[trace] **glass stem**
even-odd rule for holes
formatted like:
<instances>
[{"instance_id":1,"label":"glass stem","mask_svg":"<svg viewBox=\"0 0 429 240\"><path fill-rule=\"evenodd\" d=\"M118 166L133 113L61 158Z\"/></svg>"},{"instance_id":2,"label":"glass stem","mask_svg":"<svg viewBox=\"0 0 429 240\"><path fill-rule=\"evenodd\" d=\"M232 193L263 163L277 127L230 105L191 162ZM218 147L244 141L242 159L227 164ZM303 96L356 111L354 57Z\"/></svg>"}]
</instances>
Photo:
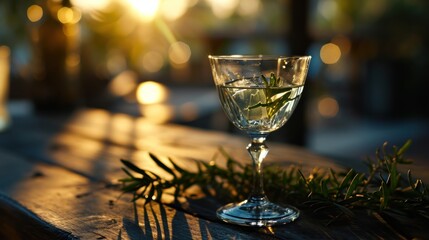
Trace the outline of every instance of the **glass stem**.
<instances>
[{"instance_id":1,"label":"glass stem","mask_svg":"<svg viewBox=\"0 0 429 240\"><path fill-rule=\"evenodd\" d=\"M267 198L264 191L263 180L262 163L269 151L269 149L265 143L266 135L260 135L256 136L251 136L252 140L250 144L246 147L253 161L253 188L250 196L248 201L254 202L267 201Z\"/></svg>"}]
</instances>

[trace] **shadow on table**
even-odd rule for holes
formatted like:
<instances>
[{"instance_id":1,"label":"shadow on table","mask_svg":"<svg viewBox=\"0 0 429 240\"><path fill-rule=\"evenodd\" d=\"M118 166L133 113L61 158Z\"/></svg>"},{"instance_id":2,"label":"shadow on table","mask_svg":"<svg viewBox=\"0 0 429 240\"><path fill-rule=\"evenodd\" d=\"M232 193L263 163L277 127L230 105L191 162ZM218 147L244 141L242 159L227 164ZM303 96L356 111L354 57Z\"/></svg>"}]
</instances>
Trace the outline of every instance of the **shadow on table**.
<instances>
[{"instance_id":1,"label":"shadow on table","mask_svg":"<svg viewBox=\"0 0 429 240\"><path fill-rule=\"evenodd\" d=\"M207 216L204 214L196 216L185 211L175 209L165 205L156 203L150 203L143 205L134 204L134 217L124 217L122 221L122 227L119 232L117 239L175 239L179 240L186 239L259 239L260 235L252 236L252 230L246 228L222 224L216 218L213 222L212 216ZM213 210L213 217L216 207L212 206L205 211L210 212Z\"/></svg>"},{"instance_id":2,"label":"shadow on table","mask_svg":"<svg viewBox=\"0 0 429 240\"><path fill-rule=\"evenodd\" d=\"M126 218L123 219L123 226L118 235L118 239L123 239L125 234L128 238L132 240L135 239L194 239L199 236L193 236L185 213L168 208L167 212L167 207L161 204L152 203L141 206L134 204L134 219ZM173 213L171 224L169 225L168 216ZM200 239L210 239L205 236ZM139 212L144 214L139 216ZM125 233L121 232L125 229Z\"/></svg>"}]
</instances>

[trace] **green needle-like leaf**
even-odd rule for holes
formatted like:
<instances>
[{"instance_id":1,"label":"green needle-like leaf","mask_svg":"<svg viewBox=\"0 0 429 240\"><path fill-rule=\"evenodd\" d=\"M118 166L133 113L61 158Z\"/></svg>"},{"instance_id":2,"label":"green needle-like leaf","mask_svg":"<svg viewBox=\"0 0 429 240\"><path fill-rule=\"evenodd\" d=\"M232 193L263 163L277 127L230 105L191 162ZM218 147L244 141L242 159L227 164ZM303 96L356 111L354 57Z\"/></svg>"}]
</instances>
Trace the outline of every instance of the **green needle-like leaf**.
<instances>
[{"instance_id":1,"label":"green needle-like leaf","mask_svg":"<svg viewBox=\"0 0 429 240\"><path fill-rule=\"evenodd\" d=\"M346 193L344 199L348 199L351 196L358 186L359 185L361 184L361 179L362 175L360 174L355 174L353 178L350 183Z\"/></svg>"},{"instance_id":2,"label":"green needle-like leaf","mask_svg":"<svg viewBox=\"0 0 429 240\"><path fill-rule=\"evenodd\" d=\"M401 156L408 150L412 143L412 141L411 140L407 140L403 146L401 147L397 153L397 155Z\"/></svg>"},{"instance_id":3,"label":"green needle-like leaf","mask_svg":"<svg viewBox=\"0 0 429 240\"><path fill-rule=\"evenodd\" d=\"M385 143L381 149L376 151L376 158L365 160L369 172L363 173L352 170L325 170L316 168L307 175L295 165L285 169L274 165L263 168L264 186L270 200L281 203L289 203L297 206L304 211L311 210L314 214L323 215L330 218L329 224L343 217L353 218L355 209L365 209L369 212L377 212L394 211L397 216L412 216L419 219L418 221L429 221L429 190L421 179L414 180L410 170L406 175L399 172L398 165L409 162L403 155L412 141L408 141L400 148L393 147L393 152L389 152ZM196 186L200 188L202 193L208 196L216 198L221 203L240 201L246 198L251 191L253 169L251 165L244 165L232 158L224 149L219 148L220 154L216 154L210 161L195 161L197 170L189 171L180 167L170 158L171 167L168 166L152 153L149 154L151 160L161 169L172 175L172 179L167 180L148 170L141 169L131 162L126 160L121 160L126 177L119 179L123 192L133 193L133 201L143 198L148 202L153 201L162 201L163 194L172 194L177 203L179 198L187 197L186 193L187 189ZM218 156L226 162L226 167L221 167L216 164Z\"/></svg>"},{"instance_id":4,"label":"green needle-like leaf","mask_svg":"<svg viewBox=\"0 0 429 240\"><path fill-rule=\"evenodd\" d=\"M352 179L355 176L354 171L352 168L351 170L349 170L347 174L343 179L339 187L338 186L338 190L337 195L340 195L343 191L349 184L349 183Z\"/></svg>"},{"instance_id":5,"label":"green needle-like leaf","mask_svg":"<svg viewBox=\"0 0 429 240\"><path fill-rule=\"evenodd\" d=\"M173 170L168 167L160 160L154 155L151 153L149 153L150 156L155 163L164 170L169 173L175 177L176 177L176 175Z\"/></svg>"}]
</instances>

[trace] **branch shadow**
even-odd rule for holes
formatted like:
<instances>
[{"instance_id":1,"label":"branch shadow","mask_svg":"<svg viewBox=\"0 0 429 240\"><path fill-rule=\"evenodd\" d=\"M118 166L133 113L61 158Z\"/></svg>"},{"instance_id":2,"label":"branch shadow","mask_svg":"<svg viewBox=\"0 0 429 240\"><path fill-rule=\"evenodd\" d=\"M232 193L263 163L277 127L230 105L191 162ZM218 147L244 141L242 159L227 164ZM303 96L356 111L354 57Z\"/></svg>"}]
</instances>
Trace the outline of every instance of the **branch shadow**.
<instances>
[{"instance_id":1,"label":"branch shadow","mask_svg":"<svg viewBox=\"0 0 429 240\"><path fill-rule=\"evenodd\" d=\"M209 205L214 200L203 199L199 199L194 207L189 209L193 211L199 211L199 213L189 212L179 207L172 208L170 205L166 205L153 202L141 205L133 204L133 212L134 216L130 217L124 217L122 221L123 227L118 231L117 239L129 239L133 240L142 239L164 239L169 240L200 239L204 240L213 239L258 239L254 237L248 237L257 232L244 227L232 226L224 224L216 218L215 211L217 205ZM207 209L203 206L209 206Z\"/></svg>"},{"instance_id":2,"label":"branch shadow","mask_svg":"<svg viewBox=\"0 0 429 240\"><path fill-rule=\"evenodd\" d=\"M118 239L122 239L122 229L124 229L129 239L133 240L138 239L172 239L171 236L168 223L168 217L167 212L164 205L160 204L155 204L150 203L142 205L138 205L135 203L133 203L134 220L124 217L123 220L123 228L119 231L118 235ZM154 208L154 204L155 205L159 206L158 210ZM140 211L142 214L141 218L139 215Z\"/></svg>"},{"instance_id":3,"label":"branch shadow","mask_svg":"<svg viewBox=\"0 0 429 240\"><path fill-rule=\"evenodd\" d=\"M122 222L123 224L123 228L127 234L127 235L130 240L141 239L153 239L152 236L152 231L150 227L148 228L150 229L146 228L144 232L141 227L140 228L138 213L137 206L135 202L134 201L133 206L134 220L124 217ZM121 228L118 235L118 239L122 239L122 230ZM144 219L145 223L149 220L145 213ZM145 224L146 227L149 224Z\"/></svg>"}]
</instances>

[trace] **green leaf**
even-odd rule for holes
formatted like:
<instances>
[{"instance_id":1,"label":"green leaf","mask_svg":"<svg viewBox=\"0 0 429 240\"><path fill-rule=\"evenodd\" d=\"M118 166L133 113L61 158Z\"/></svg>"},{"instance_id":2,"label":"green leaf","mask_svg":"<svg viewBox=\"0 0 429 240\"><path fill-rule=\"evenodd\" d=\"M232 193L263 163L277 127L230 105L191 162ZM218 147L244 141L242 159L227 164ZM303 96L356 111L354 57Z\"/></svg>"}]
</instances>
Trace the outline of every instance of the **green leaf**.
<instances>
[{"instance_id":1,"label":"green leaf","mask_svg":"<svg viewBox=\"0 0 429 240\"><path fill-rule=\"evenodd\" d=\"M361 184L362 180L361 177L363 176L360 174L355 174L349 186L345 195L344 199L348 199L353 193L356 189L359 184Z\"/></svg>"},{"instance_id":2,"label":"green leaf","mask_svg":"<svg viewBox=\"0 0 429 240\"><path fill-rule=\"evenodd\" d=\"M337 196L341 195L342 191L346 188L348 184L352 179L355 176L353 168L352 170L351 168L343 179L339 187L338 186Z\"/></svg>"},{"instance_id":3,"label":"green leaf","mask_svg":"<svg viewBox=\"0 0 429 240\"><path fill-rule=\"evenodd\" d=\"M139 182L133 182L129 184L128 184L120 189L124 190L122 191L129 192L133 192L139 189L141 185L141 183Z\"/></svg>"},{"instance_id":4,"label":"green leaf","mask_svg":"<svg viewBox=\"0 0 429 240\"><path fill-rule=\"evenodd\" d=\"M131 170L133 170L135 172L142 174L144 177L152 179L150 178L152 178L148 173L148 171L146 171L142 169L141 169L129 161L121 159L121 161L125 166ZM152 173L154 175L159 178L157 175Z\"/></svg>"},{"instance_id":5,"label":"green leaf","mask_svg":"<svg viewBox=\"0 0 429 240\"><path fill-rule=\"evenodd\" d=\"M261 75L263 81L265 86L268 87L269 85L269 83L264 75Z\"/></svg>"},{"instance_id":6,"label":"green leaf","mask_svg":"<svg viewBox=\"0 0 429 240\"><path fill-rule=\"evenodd\" d=\"M339 182L336 176L336 172L331 168L329 168L330 172L330 177L335 185L338 186L339 184Z\"/></svg>"},{"instance_id":7,"label":"green leaf","mask_svg":"<svg viewBox=\"0 0 429 240\"><path fill-rule=\"evenodd\" d=\"M170 158L168 158L168 159L173 166L175 170L182 174L186 172L189 172L183 169L179 166Z\"/></svg>"},{"instance_id":8,"label":"green leaf","mask_svg":"<svg viewBox=\"0 0 429 240\"><path fill-rule=\"evenodd\" d=\"M173 170L168 167L160 160L154 155L151 153L149 153L149 155L156 164L164 170L169 173L175 177L176 177L176 175Z\"/></svg>"},{"instance_id":9,"label":"green leaf","mask_svg":"<svg viewBox=\"0 0 429 240\"><path fill-rule=\"evenodd\" d=\"M127 169L122 167L121 169L132 179L130 180L136 179Z\"/></svg>"},{"instance_id":10,"label":"green leaf","mask_svg":"<svg viewBox=\"0 0 429 240\"><path fill-rule=\"evenodd\" d=\"M292 91L284 88L278 88L280 83L280 78L276 78L275 73L270 73L270 78L268 81L264 75L261 75L264 84L265 90L264 88L265 94L265 101L260 101L253 105L248 107L248 109L253 109L261 107L267 107L267 114L270 119L273 116L289 101L291 101L299 97L299 95L292 98L290 98ZM283 96L276 96L280 94Z\"/></svg>"},{"instance_id":11,"label":"green leaf","mask_svg":"<svg viewBox=\"0 0 429 240\"><path fill-rule=\"evenodd\" d=\"M321 183L321 191L322 195L326 198L328 198L329 194L329 190L328 189L326 180L322 180Z\"/></svg>"},{"instance_id":12,"label":"green leaf","mask_svg":"<svg viewBox=\"0 0 429 240\"><path fill-rule=\"evenodd\" d=\"M388 205L389 201L390 193L388 189L387 185L385 181L382 181L381 189L382 197L380 199L380 209L385 209Z\"/></svg>"},{"instance_id":13,"label":"green leaf","mask_svg":"<svg viewBox=\"0 0 429 240\"><path fill-rule=\"evenodd\" d=\"M270 85L268 86L275 87L276 85L277 80L275 75L276 74L272 73L270 75Z\"/></svg>"},{"instance_id":14,"label":"green leaf","mask_svg":"<svg viewBox=\"0 0 429 240\"><path fill-rule=\"evenodd\" d=\"M397 153L397 155L401 155L400 156L402 155L408 150L412 143L413 142L409 139L410 140L407 140L404 144L399 150Z\"/></svg>"}]
</instances>

